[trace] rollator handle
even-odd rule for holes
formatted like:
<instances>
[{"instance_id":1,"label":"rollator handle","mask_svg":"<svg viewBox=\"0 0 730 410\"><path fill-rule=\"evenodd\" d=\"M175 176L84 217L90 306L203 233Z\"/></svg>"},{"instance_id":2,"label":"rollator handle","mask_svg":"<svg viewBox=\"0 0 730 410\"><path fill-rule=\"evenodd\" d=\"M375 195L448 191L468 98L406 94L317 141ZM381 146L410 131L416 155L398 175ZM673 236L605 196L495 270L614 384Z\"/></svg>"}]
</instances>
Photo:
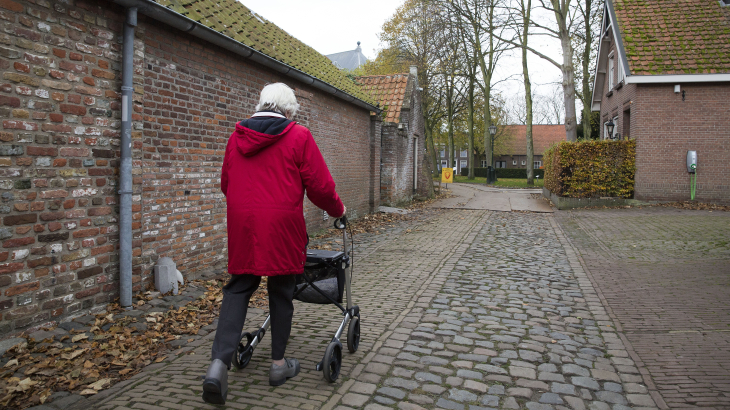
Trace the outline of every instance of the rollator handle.
<instances>
[{"instance_id":1,"label":"rollator handle","mask_svg":"<svg viewBox=\"0 0 730 410\"><path fill-rule=\"evenodd\" d=\"M345 229L347 225L347 219L345 215L344 215L339 218L336 218L334 222L334 227L337 229Z\"/></svg>"}]
</instances>

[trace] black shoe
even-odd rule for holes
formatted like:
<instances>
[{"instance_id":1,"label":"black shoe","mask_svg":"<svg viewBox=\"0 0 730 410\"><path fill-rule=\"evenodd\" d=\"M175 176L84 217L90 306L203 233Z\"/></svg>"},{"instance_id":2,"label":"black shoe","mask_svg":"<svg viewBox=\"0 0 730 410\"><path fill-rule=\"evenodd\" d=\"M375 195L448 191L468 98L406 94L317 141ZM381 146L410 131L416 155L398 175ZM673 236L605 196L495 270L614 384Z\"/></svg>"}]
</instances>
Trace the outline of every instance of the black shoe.
<instances>
[{"instance_id":1,"label":"black shoe","mask_svg":"<svg viewBox=\"0 0 730 410\"><path fill-rule=\"evenodd\" d=\"M295 377L299 373L300 369L299 363L297 359L288 359L284 358L285 362L283 366L278 366L272 363L270 369L270 373L269 384L272 386L279 386L285 383L287 379Z\"/></svg>"},{"instance_id":2,"label":"black shoe","mask_svg":"<svg viewBox=\"0 0 730 410\"><path fill-rule=\"evenodd\" d=\"M226 365L219 359L215 359L208 368L203 385L203 400L207 403L219 405L225 404L227 396L227 374L228 370Z\"/></svg>"}]
</instances>

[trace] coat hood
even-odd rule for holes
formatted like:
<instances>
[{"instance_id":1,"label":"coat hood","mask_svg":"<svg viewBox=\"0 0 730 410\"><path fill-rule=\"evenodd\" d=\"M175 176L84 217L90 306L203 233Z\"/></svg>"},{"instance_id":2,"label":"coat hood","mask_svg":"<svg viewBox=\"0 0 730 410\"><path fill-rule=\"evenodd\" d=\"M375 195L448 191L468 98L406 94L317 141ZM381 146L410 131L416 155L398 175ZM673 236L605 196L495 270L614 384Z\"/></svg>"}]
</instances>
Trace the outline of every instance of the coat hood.
<instances>
[{"instance_id":1,"label":"coat hood","mask_svg":"<svg viewBox=\"0 0 730 410\"><path fill-rule=\"evenodd\" d=\"M251 119L242 121L236 124L236 129L234 133L236 148L242 155L248 157L253 156L265 148L281 139L297 122L284 119L274 118L270 120L276 122L275 126L262 127L259 123L249 124ZM273 131L278 133L274 134L270 134L265 131ZM256 130L257 129L263 130L263 132ZM287 122L282 124L282 120ZM252 125L252 128L247 127Z\"/></svg>"}]
</instances>

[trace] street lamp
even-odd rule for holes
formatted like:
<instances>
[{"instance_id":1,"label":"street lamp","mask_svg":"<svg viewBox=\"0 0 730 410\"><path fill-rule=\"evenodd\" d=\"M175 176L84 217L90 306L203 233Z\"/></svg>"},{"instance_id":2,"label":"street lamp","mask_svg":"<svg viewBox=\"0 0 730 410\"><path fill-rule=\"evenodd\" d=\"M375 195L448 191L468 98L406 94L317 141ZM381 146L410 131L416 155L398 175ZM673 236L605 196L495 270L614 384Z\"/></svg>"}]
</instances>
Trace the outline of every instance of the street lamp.
<instances>
[{"instance_id":1,"label":"street lamp","mask_svg":"<svg viewBox=\"0 0 730 410\"><path fill-rule=\"evenodd\" d=\"M496 182L496 171L494 168L494 138L498 128L494 125L490 125L488 129L491 137L491 157L490 166L488 167L487 178L487 183L492 183Z\"/></svg>"},{"instance_id":2,"label":"street lamp","mask_svg":"<svg viewBox=\"0 0 730 410\"><path fill-rule=\"evenodd\" d=\"M613 133L615 126L611 118L607 124L606 122L606 128L609 135L607 138L615 139Z\"/></svg>"}]
</instances>

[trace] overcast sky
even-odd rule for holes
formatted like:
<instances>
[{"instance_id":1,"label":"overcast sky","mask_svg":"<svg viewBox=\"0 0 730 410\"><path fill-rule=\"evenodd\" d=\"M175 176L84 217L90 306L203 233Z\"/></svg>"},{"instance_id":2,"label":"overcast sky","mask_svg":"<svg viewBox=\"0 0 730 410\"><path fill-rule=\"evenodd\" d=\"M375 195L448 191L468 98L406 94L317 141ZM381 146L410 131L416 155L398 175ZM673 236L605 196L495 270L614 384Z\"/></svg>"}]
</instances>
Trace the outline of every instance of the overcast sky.
<instances>
[{"instance_id":1,"label":"overcast sky","mask_svg":"<svg viewBox=\"0 0 730 410\"><path fill-rule=\"evenodd\" d=\"M321 53L326 55L355 49L360 40L363 54L369 59L375 58L378 49L382 48L377 36L384 22L392 16L404 0L371 0L367 2L345 0L239 0L249 8ZM514 56L503 58L497 71L498 81L503 80L493 87L506 98L522 93L524 89L521 76L522 70L519 54L514 52ZM556 67L534 56L528 57L531 80L535 94L552 94L551 88L561 81L561 73ZM558 42L535 37L531 44L542 52L559 61L561 60L560 46ZM576 110L580 110L579 103Z\"/></svg>"}]
</instances>

